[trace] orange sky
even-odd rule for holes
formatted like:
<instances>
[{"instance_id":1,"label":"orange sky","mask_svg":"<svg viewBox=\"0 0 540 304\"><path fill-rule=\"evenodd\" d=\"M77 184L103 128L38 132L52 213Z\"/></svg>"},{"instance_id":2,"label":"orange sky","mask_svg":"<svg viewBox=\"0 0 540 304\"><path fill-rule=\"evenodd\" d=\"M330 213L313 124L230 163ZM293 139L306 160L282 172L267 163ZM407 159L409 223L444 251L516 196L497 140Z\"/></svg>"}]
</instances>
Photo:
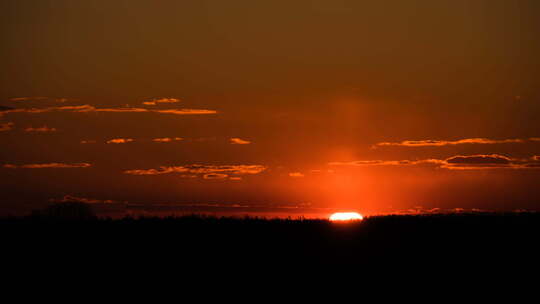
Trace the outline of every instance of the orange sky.
<instances>
[{"instance_id":1,"label":"orange sky","mask_svg":"<svg viewBox=\"0 0 540 304\"><path fill-rule=\"evenodd\" d=\"M167 1L134 0L116 1L21 0L0 2L0 148L0 214L23 212L68 198L92 203L146 206L199 205L285 214L325 214L334 210L355 210L365 213L410 212L464 209L499 210L540 209L540 163L540 3L534 0L372 1L333 0L293 1Z\"/></svg>"}]
</instances>

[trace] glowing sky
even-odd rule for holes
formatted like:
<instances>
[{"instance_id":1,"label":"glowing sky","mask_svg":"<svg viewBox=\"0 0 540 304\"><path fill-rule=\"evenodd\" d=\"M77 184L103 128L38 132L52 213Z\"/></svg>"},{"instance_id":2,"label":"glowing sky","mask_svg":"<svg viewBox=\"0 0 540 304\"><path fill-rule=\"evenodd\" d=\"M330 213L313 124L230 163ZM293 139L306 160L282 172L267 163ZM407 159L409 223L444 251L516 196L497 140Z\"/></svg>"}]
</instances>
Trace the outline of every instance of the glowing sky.
<instances>
[{"instance_id":1,"label":"glowing sky","mask_svg":"<svg viewBox=\"0 0 540 304\"><path fill-rule=\"evenodd\" d=\"M97 1L45 0L13 0L0 2L0 214L31 210L48 203L68 199L107 204L194 204L264 210L281 207L280 212L297 208L311 212L326 208L359 210L363 214L383 212L424 211L455 209L509 210L540 209L540 2L535 0L388 0L208 1L136 0Z\"/></svg>"}]
</instances>

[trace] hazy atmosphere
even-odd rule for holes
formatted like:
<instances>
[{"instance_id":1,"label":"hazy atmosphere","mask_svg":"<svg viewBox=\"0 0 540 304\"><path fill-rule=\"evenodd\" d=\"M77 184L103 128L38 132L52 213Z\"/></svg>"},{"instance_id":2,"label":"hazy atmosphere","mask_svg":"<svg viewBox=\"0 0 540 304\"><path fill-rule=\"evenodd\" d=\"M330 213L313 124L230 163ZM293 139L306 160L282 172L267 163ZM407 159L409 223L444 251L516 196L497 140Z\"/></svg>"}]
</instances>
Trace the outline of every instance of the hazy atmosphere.
<instances>
[{"instance_id":1,"label":"hazy atmosphere","mask_svg":"<svg viewBox=\"0 0 540 304\"><path fill-rule=\"evenodd\" d=\"M23 214L55 202L78 201L93 204L109 214L191 212L321 216L341 210L372 214L486 210L491 211L539 210L540 202L540 0L411 0L407 1L311 0L286 1L208 0L186 1L114 0L78 1L58 0L0 1L0 215Z\"/></svg>"}]
</instances>

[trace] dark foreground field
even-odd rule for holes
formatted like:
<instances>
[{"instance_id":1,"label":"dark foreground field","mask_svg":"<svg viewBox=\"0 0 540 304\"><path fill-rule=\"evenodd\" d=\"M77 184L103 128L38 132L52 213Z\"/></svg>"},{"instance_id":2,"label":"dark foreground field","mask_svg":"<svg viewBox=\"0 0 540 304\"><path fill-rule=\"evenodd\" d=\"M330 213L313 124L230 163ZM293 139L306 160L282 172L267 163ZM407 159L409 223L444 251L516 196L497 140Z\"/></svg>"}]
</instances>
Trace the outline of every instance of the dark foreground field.
<instances>
[{"instance_id":1,"label":"dark foreground field","mask_svg":"<svg viewBox=\"0 0 540 304\"><path fill-rule=\"evenodd\" d=\"M392 265L407 263L444 264L449 262L490 263L495 266L503 264L524 267L538 262L540 252L537 247L540 225L540 213L486 213L484 214L412 215L369 217L361 222L345 223L334 223L324 220L271 220L252 218L217 218L197 216L162 218L148 218L100 219L91 217L73 220L42 216L18 218L3 218L0 222L2 236L3 252L14 259L30 261L71 260L81 263L92 260L104 260L133 265L150 262L163 266L171 265L222 264L250 263L255 267L264 267L273 263L308 262L314 265L327 264L356 264L368 266L379 262Z\"/></svg>"}]
</instances>

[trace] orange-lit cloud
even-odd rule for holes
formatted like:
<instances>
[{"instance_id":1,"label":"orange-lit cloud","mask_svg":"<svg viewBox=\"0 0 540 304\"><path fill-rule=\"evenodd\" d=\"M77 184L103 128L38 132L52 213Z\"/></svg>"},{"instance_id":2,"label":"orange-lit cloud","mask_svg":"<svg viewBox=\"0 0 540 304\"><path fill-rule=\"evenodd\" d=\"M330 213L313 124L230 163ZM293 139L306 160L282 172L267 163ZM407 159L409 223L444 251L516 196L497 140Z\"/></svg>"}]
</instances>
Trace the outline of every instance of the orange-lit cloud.
<instances>
[{"instance_id":1,"label":"orange-lit cloud","mask_svg":"<svg viewBox=\"0 0 540 304\"><path fill-rule=\"evenodd\" d=\"M0 124L0 131L8 131L13 129L14 123L12 122L7 122L9 123L4 123Z\"/></svg>"},{"instance_id":2,"label":"orange-lit cloud","mask_svg":"<svg viewBox=\"0 0 540 304\"><path fill-rule=\"evenodd\" d=\"M81 142L79 143L84 144L94 144L98 141L94 140L81 140Z\"/></svg>"},{"instance_id":3,"label":"orange-lit cloud","mask_svg":"<svg viewBox=\"0 0 540 304\"><path fill-rule=\"evenodd\" d=\"M218 111L203 109L172 109L156 110L143 108L127 107L99 108L87 104L85 105L52 107L40 108L7 108L0 110L0 116L12 113L30 113L34 114L38 113L59 112L65 111L66 112L82 113L97 112L133 113L146 113L144 112L153 113L169 114L180 115L199 115L216 114Z\"/></svg>"},{"instance_id":4,"label":"orange-lit cloud","mask_svg":"<svg viewBox=\"0 0 540 304\"><path fill-rule=\"evenodd\" d=\"M28 127L23 130L26 132L35 132L39 133L54 132L58 130L56 128L52 128L45 126L41 126L43 127L35 127L37 128L32 127Z\"/></svg>"},{"instance_id":5,"label":"orange-lit cloud","mask_svg":"<svg viewBox=\"0 0 540 304\"><path fill-rule=\"evenodd\" d=\"M80 105L78 106L63 106L57 107L35 108L11 108L1 111L0 115L3 115L11 113L29 113L33 114L40 113L44 113L60 111L79 112L89 112L97 110L95 107L88 105Z\"/></svg>"},{"instance_id":6,"label":"orange-lit cloud","mask_svg":"<svg viewBox=\"0 0 540 304\"><path fill-rule=\"evenodd\" d=\"M299 178L305 177L305 175L299 172L292 172L288 174L290 177Z\"/></svg>"},{"instance_id":7,"label":"orange-lit cloud","mask_svg":"<svg viewBox=\"0 0 540 304\"><path fill-rule=\"evenodd\" d=\"M106 204L118 203L117 201L109 200L103 200L87 198L82 197L78 197L70 195L65 195L63 198L59 199L51 199L48 201L55 202L80 202L90 204L99 204L108 203Z\"/></svg>"},{"instance_id":8,"label":"orange-lit cloud","mask_svg":"<svg viewBox=\"0 0 540 304\"><path fill-rule=\"evenodd\" d=\"M347 162L330 162L329 165L334 166L405 166L427 164L433 164L435 165L444 164L444 160L434 159L426 159L424 160L362 160Z\"/></svg>"},{"instance_id":9,"label":"orange-lit cloud","mask_svg":"<svg viewBox=\"0 0 540 304\"><path fill-rule=\"evenodd\" d=\"M158 99L155 99L148 101L143 102L142 104L146 105L150 105L153 106L158 104L159 103L176 103L180 102L180 99L172 98L162 98Z\"/></svg>"},{"instance_id":10,"label":"orange-lit cloud","mask_svg":"<svg viewBox=\"0 0 540 304\"><path fill-rule=\"evenodd\" d=\"M163 143L175 141L180 141L184 139L179 137L170 138L166 137L167 138L156 138L152 139L152 141L160 143Z\"/></svg>"},{"instance_id":11,"label":"orange-lit cloud","mask_svg":"<svg viewBox=\"0 0 540 304\"><path fill-rule=\"evenodd\" d=\"M135 141L134 140L130 138L116 138L114 139L109 140L105 143L110 144L120 144L127 143Z\"/></svg>"},{"instance_id":12,"label":"orange-lit cloud","mask_svg":"<svg viewBox=\"0 0 540 304\"><path fill-rule=\"evenodd\" d=\"M481 155L459 156L454 156L447 159L446 158L446 162L452 164L487 164L511 164L512 159L506 156L494 154L489 155Z\"/></svg>"},{"instance_id":13,"label":"orange-lit cloud","mask_svg":"<svg viewBox=\"0 0 540 304\"><path fill-rule=\"evenodd\" d=\"M162 166L156 169L142 169L128 170L124 171L125 174L136 175L158 175L174 173L194 174L199 175L206 179L214 178L225 178L231 176L239 175L258 174L267 169L267 166L257 165L220 165L222 166L193 164L194 165L176 166Z\"/></svg>"},{"instance_id":14,"label":"orange-lit cloud","mask_svg":"<svg viewBox=\"0 0 540 304\"><path fill-rule=\"evenodd\" d=\"M185 167L189 169L189 172L194 173L216 173L218 172L234 174L257 174L267 169L267 166L257 165L224 165L218 166L200 165L197 164L193 165L189 165Z\"/></svg>"},{"instance_id":15,"label":"orange-lit cloud","mask_svg":"<svg viewBox=\"0 0 540 304\"><path fill-rule=\"evenodd\" d=\"M152 110L151 112L166 114L185 115L200 115L211 114L215 114L218 112L214 110L198 109L169 109L167 110Z\"/></svg>"},{"instance_id":16,"label":"orange-lit cloud","mask_svg":"<svg viewBox=\"0 0 540 304\"><path fill-rule=\"evenodd\" d=\"M225 179L229 176L227 174L217 173L211 173L207 174L204 174L203 177L205 179Z\"/></svg>"},{"instance_id":17,"label":"orange-lit cloud","mask_svg":"<svg viewBox=\"0 0 540 304\"><path fill-rule=\"evenodd\" d=\"M36 169L47 168L86 168L91 167L91 164L87 163L70 163L72 164L66 163L42 163L40 164L26 164L20 165L8 164L4 164L5 169L6 168L13 168L11 169L20 168Z\"/></svg>"},{"instance_id":18,"label":"orange-lit cloud","mask_svg":"<svg viewBox=\"0 0 540 304\"><path fill-rule=\"evenodd\" d=\"M527 169L540 168L540 164L533 156L529 159L517 159L508 157L503 155L493 154L486 155L482 154L477 155L462 155L454 156L444 159L405 160L364 160L348 162L332 162L328 164L332 166L421 166L419 165L430 166L436 168L443 168L453 170L472 170L495 169Z\"/></svg>"},{"instance_id":19,"label":"orange-lit cloud","mask_svg":"<svg viewBox=\"0 0 540 304\"><path fill-rule=\"evenodd\" d=\"M371 147L373 148L385 146L394 146L415 147L438 146L458 145L465 144L493 144L516 143L522 143L527 140L521 139L510 139L496 140L484 138L469 138L467 139L462 139L454 141L438 140L409 140L398 142L381 142L374 145Z\"/></svg>"},{"instance_id":20,"label":"orange-lit cloud","mask_svg":"<svg viewBox=\"0 0 540 304\"><path fill-rule=\"evenodd\" d=\"M149 110L144 108L124 107L121 107L117 108L95 108L92 110L90 111L101 112L108 112L127 113L134 113L149 112Z\"/></svg>"},{"instance_id":21,"label":"orange-lit cloud","mask_svg":"<svg viewBox=\"0 0 540 304\"><path fill-rule=\"evenodd\" d=\"M446 159L444 164L440 167L444 168L458 170L482 169L497 168L519 168L524 164L517 164L518 161L503 155L493 154L489 155L470 155L464 156L460 155L451 157Z\"/></svg>"},{"instance_id":22,"label":"orange-lit cloud","mask_svg":"<svg viewBox=\"0 0 540 304\"><path fill-rule=\"evenodd\" d=\"M251 141L245 140L238 138L230 138L230 140L231 144L235 144L242 145L251 144Z\"/></svg>"},{"instance_id":23,"label":"orange-lit cloud","mask_svg":"<svg viewBox=\"0 0 540 304\"><path fill-rule=\"evenodd\" d=\"M413 215L416 214L441 214L464 213L470 213L485 212L489 212L486 210L475 208L468 208L470 209L458 207L454 208L426 208L422 206L415 206L415 207L407 209L393 211L389 214Z\"/></svg>"}]
</instances>

